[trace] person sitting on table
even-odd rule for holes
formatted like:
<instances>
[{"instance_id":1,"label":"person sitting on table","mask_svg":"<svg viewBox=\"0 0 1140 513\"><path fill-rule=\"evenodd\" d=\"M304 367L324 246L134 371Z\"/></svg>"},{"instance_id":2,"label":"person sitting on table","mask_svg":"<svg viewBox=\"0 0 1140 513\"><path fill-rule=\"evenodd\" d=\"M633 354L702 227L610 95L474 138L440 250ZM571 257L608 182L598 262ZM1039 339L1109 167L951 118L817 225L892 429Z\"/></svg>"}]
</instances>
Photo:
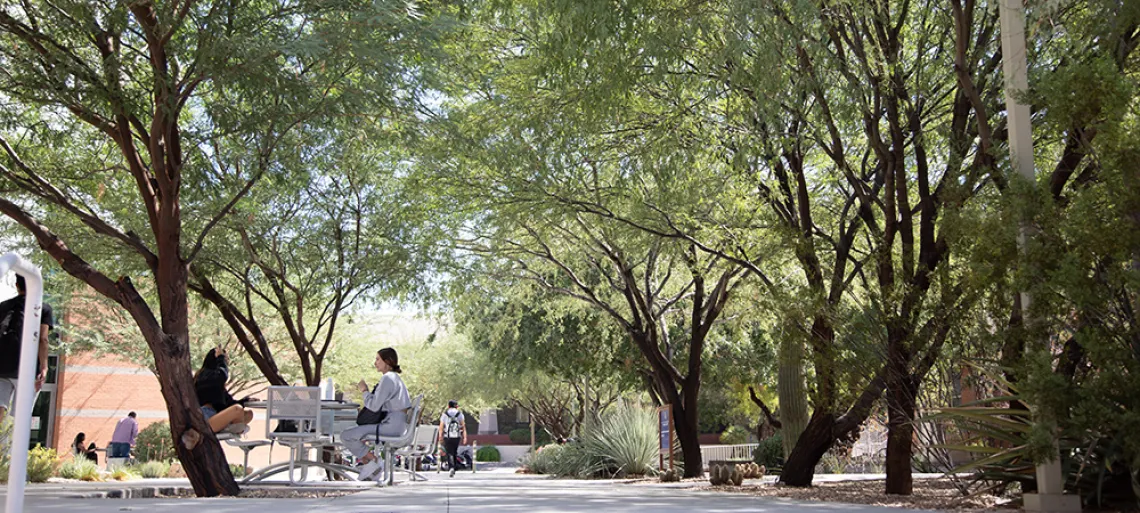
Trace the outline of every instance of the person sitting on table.
<instances>
[{"instance_id":1,"label":"person sitting on table","mask_svg":"<svg viewBox=\"0 0 1140 513\"><path fill-rule=\"evenodd\" d=\"M382 474L383 468L376 455L369 451L362 440L369 435L382 436L399 436L404 433L407 411L411 405L409 393L399 374L402 370L399 365L397 351L392 348L384 348L378 351L374 364L375 368L383 374L378 384L370 391L365 381L361 380L357 385L363 394L361 415L358 416L358 425L344 430L341 434L342 443L351 454L358 459L359 480L363 481L371 479ZM359 424L361 420L369 417L378 418L378 423Z\"/></svg>"},{"instance_id":2,"label":"person sitting on table","mask_svg":"<svg viewBox=\"0 0 1140 513\"><path fill-rule=\"evenodd\" d=\"M85 447L85 433L80 431L76 436L73 442L72 449L76 457L83 457L93 462L97 463L98 461L96 450L96 444L92 443L88 446Z\"/></svg>"},{"instance_id":3,"label":"person sitting on table","mask_svg":"<svg viewBox=\"0 0 1140 513\"><path fill-rule=\"evenodd\" d=\"M254 398L247 397L236 401L224 387L230 376L224 348L218 347L208 353L201 367L195 375L195 386L202 412L214 433L227 432L241 435L246 432L254 416L252 411L244 408L244 404Z\"/></svg>"}]
</instances>

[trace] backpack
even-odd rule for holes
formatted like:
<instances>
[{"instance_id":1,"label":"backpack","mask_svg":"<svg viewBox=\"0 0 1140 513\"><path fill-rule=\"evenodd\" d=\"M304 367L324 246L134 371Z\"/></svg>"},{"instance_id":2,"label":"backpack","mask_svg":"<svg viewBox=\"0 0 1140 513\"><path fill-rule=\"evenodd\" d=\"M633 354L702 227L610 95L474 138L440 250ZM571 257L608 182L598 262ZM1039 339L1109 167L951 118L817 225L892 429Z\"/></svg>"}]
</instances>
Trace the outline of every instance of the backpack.
<instances>
[{"instance_id":1,"label":"backpack","mask_svg":"<svg viewBox=\"0 0 1140 513\"><path fill-rule=\"evenodd\" d=\"M12 307L0 314L0 363L0 373L5 377L15 377L18 369L18 365L21 348L21 341L24 313L22 304L11 304Z\"/></svg>"},{"instance_id":2,"label":"backpack","mask_svg":"<svg viewBox=\"0 0 1140 513\"><path fill-rule=\"evenodd\" d=\"M455 415L447 414L449 420L445 430L445 438L451 438L453 439L461 437L461 427L459 417L460 413L457 411Z\"/></svg>"}]
</instances>

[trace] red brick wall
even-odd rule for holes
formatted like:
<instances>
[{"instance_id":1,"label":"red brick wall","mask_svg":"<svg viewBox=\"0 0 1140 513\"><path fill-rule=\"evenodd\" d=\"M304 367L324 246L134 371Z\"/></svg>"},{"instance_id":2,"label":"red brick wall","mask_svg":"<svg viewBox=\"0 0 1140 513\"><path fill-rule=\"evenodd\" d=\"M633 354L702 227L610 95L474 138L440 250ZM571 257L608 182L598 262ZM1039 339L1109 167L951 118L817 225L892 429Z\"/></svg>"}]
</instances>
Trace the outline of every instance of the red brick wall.
<instances>
[{"instance_id":1,"label":"red brick wall","mask_svg":"<svg viewBox=\"0 0 1140 513\"><path fill-rule=\"evenodd\" d=\"M118 421L132 411L136 412L140 430L153 423L168 420L167 410L157 378L147 369L130 363L111 354L96 358L91 352L62 357L58 379L57 406L54 438L56 450L65 455L71 455L70 445L78 432L85 432L87 443L95 442L99 448L106 448ZM265 439L265 426L263 412L255 410L255 418L245 440ZM250 465L256 467L269 463L269 448L256 448L250 454ZM243 455L241 450L222 443L230 463L241 463ZM273 461L287 461L288 449L276 447L273 452ZM100 465L106 462L100 454Z\"/></svg>"}]
</instances>

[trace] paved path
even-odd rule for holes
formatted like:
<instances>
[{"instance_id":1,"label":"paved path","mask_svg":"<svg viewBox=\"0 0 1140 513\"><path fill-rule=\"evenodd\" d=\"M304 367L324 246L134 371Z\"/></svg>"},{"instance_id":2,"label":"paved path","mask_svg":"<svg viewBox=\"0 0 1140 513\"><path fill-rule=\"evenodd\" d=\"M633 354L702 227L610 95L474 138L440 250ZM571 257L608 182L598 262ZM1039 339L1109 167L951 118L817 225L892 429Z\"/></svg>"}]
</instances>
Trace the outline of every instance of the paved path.
<instances>
[{"instance_id":1,"label":"paved path","mask_svg":"<svg viewBox=\"0 0 1140 513\"><path fill-rule=\"evenodd\" d=\"M454 511L458 513L500 512L505 513L684 513L700 511L714 513L743 512L778 513L906 513L903 509L853 505L805 502L694 490L691 483L671 484L549 479L545 477L513 474L509 469L474 474L462 473L453 478L431 472L427 482L400 482L393 488L373 488L354 494L336 498L310 499L263 499L235 498L198 499L79 499L58 497L60 486L34 486L27 497L25 513L115 513L119 512L162 513L293 513L328 511L338 513L437 513Z\"/></svg>"}]
</instances>

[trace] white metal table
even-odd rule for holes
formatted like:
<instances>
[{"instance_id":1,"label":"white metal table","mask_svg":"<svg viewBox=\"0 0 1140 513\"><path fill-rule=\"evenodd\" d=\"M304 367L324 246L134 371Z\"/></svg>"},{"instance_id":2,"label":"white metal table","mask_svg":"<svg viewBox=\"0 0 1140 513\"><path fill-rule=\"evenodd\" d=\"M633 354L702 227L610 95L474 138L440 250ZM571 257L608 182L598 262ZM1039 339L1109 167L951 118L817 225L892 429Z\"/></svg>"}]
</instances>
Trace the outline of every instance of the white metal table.
<instances>
[{"instance_id":1,"label":"white metal table","mask_svg":"<svg viewBox=\"0 0 1140 513\"><path fill-rule=\"evenodd\" d=\"M340 401L321 400L320 435L317 439L304 442L304 450L297 451L297 457L293 460L269 465L254 472L242 479L242 483L261 481L272 476L298 468L301 472L300 481L306 481L308 469L312 467L324 469L330 476L335 475L347 480L356 480L351 474L355 474L357 469L344 465L321 461L319 455L316 460L308 459L309 452L314 449L321 451L328 447L342 447L337 435L344 429L355 425L356 413L359 408L358 404ZM247 402L245 407L253 409L267 409L268 403L263 401Z\"/></svg>"}]
</instances>

